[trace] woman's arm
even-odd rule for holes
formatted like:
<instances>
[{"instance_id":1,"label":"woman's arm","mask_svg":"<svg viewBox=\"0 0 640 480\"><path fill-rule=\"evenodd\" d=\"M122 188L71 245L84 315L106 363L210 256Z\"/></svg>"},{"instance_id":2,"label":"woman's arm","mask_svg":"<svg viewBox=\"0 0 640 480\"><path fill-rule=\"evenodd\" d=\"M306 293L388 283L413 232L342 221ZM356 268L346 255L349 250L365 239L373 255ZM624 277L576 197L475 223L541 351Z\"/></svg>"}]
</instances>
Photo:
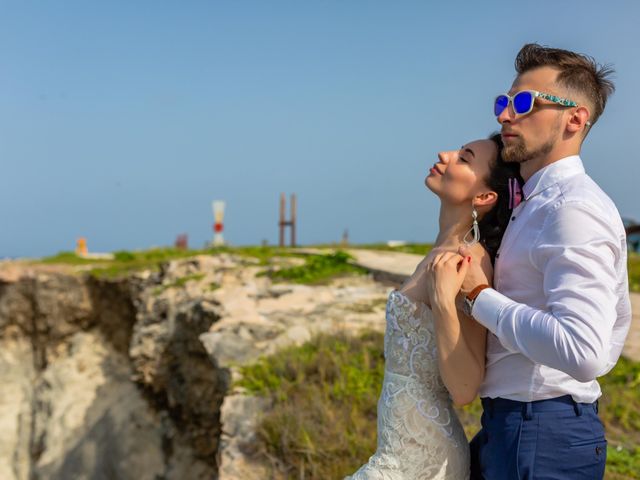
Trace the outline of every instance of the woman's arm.
<instances>
[{"instance_id":1,"label":"woman's arm","mask_svg":"<svg viewBox=\"0 0 640 480\"><path fill-rule=\"evenodd\" d=\"M455 404L463 405L473 401L484 378L486 341L487 330L457 309L455 300L469 265L469 259L454 253L446 253L436 257L428 267L430 286L428 290L434 317L440 374ZM480 262L489 284L492 276L492 269L490 260L484 249L480 248L473 256L474 261Z\"/></svg>"},{"instance_id":2,"label":"woman's arm","mask_svg":"<svg viewBox=\"0 0 640 480\"><path fill-rule=\"evenodd\" d=\"M474 401L484 377L485 367L486 329L455 309L434 309L436 337L440 375L451 395L453 402L457 405L465 405Z\"/></svg>"}]
</instances>

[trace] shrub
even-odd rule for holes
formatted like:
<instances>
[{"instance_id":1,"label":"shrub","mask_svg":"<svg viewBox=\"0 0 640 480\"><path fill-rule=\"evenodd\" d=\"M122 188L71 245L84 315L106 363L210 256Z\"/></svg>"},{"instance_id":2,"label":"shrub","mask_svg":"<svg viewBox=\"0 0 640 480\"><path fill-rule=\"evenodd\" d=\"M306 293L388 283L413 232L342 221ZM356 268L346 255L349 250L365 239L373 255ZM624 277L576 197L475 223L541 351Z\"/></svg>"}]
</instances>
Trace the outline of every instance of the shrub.
<instances>
[{"instance_id":1,"label":"shrub","mask_svg":"<svg viewBox=\"0 0 640 480\"><path fill-rule=\"evenodd\" d=\"M368 333L358 338L343 336L319 336L303 346L284 350L271 357L261 359L257 364L242 368L243 380L239 383L251 392L269 397L275 402L276 408L265 413L258 431L260 446L264 456L272 461L272 478L315 478L319 479L340 478L352 472L375 451L376 443L375 429L377 400L383 375L384 366L382 336L378 333Z\"/></svg>"},{"instance_id":2,"label":"shrub","mask_svg":"<svg viewBox=\"0 0 640 480\"><path fill-rule=\"evenodd\" d=\"M274 280L286 281L305 284L316 284L341 275L353 274L358 275L367 274L366 270L351 264L352 257L345 252L339 251L332 254L324 255L311 255L306 257L304 265L268 271L264 273Z\"/></svg>"},{"instance_id":3,"label":"shrub","mask_svg":"<svg viewBox=\"0 0 640 480\"><path fill-rule=\"evenodd\" d=\"M258 431L259 450L272 467L271 478L334 479L355 472L376 450L376 408L384 372L383 337L381 333L370 332L358 338L343 335L331 336L323 335L300 347L286 349L273 356L261 359L256 364L242 368L243 379L238 383L253 393L270 398L275 406L263 414ZM607 479L624 480L640 478L640 363L621 358L616 367L607 375L599 379L603 390L600 413L606 428L609 442L607 465ZM469 440L479 430L481 410L480 402L477 398L473 403L457 410Z\"/></svg>"}]
</instances>

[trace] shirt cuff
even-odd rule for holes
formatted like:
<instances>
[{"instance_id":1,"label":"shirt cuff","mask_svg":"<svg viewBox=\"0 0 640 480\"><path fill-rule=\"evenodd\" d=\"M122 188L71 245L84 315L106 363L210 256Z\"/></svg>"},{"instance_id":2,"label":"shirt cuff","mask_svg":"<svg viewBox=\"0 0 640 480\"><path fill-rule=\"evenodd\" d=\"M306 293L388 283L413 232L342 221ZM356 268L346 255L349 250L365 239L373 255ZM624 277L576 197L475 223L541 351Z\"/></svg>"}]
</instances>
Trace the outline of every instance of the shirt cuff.
<instances>
[{"instance_id":1,"label":"shirt cuff","mask_svg":"<svg viewBox=\"0 0 640 480\"><path fill-rule=\"evenodd\" d=\"M472 317L493 333L497 335L498 323L500 313L504 307L512 302L512 300L491 288L485 288L477 296L472 309Z\"/></svg>"}]
</instances>

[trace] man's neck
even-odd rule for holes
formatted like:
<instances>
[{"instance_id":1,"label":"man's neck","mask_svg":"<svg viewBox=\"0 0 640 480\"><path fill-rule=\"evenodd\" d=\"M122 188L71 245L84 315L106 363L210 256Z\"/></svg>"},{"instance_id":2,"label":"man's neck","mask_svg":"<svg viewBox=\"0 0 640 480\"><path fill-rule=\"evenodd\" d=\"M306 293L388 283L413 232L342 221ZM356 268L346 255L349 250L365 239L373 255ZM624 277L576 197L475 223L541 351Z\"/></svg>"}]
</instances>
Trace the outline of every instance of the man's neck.
<instances>
[{"instance_id":1,"label":"man's neck","mask_svg":"<svg viewBox=\"0 0 640 480\"><path fill-rule=\"evenodd\" d=\"M543 157L535 158L520 164L520 174L525 182L538 171L558 161L573 155L579 155L580 151L579 149L563 149L549 154Z\"/></svg>"}]
</instances>

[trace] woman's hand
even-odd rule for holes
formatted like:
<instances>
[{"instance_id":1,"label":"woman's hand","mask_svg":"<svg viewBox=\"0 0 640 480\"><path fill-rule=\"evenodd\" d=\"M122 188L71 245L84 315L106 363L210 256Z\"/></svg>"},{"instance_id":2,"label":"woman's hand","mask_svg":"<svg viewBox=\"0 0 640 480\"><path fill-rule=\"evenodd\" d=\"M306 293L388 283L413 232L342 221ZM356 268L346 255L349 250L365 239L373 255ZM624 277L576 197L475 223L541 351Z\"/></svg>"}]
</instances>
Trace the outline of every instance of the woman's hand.
<instances>
[{"instance_id":1,"label":"woman's hand","mask_svg":"<svg viewBox=\"0 0 640 480\"><path fill-rule=\"evenodd\" d=\"M427 292L429 296L429 302L432 308L442 311L446 310L450 311L455 310L455 302L456 296L460 290L470 264L471 256L464 257L455 252L443 252L436 255L427 267Z\"/></svg>"}]
</instances>

